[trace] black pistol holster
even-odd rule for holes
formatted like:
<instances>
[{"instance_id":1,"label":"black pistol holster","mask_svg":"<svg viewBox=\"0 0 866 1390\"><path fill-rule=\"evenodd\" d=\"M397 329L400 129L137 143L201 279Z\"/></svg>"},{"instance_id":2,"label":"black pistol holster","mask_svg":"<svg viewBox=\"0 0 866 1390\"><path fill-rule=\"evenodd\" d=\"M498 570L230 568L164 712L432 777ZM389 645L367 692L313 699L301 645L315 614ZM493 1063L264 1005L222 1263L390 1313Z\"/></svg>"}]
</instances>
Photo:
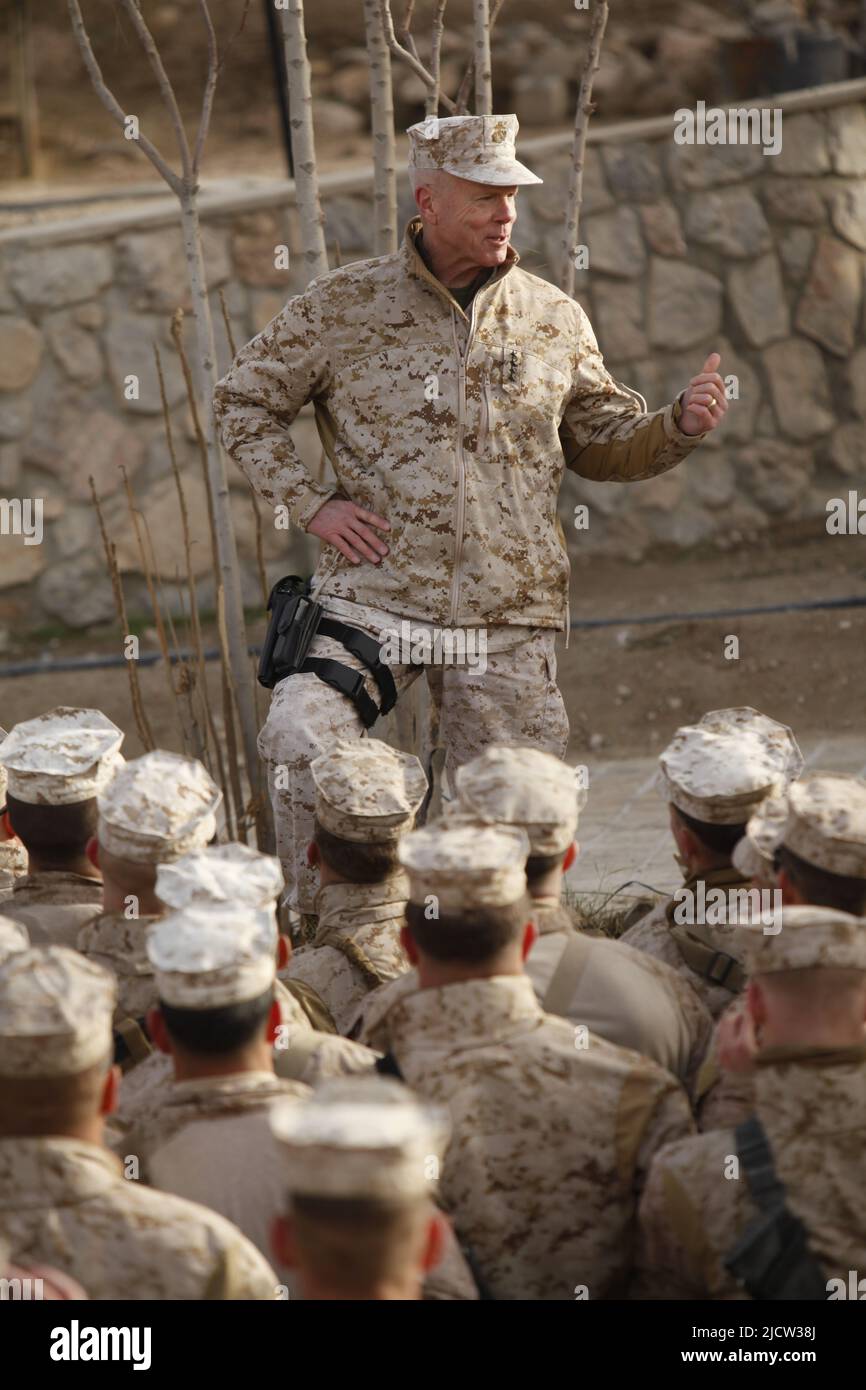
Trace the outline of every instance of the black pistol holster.
<instances>
[{"instance_id":1,"label":"black pistol holster","mask_svg":"<svg viewBox=\"0 0 866 1390\"><path fill-rule=\"evenodd\" d=\"M776 1174L772 1152L763 1127L755 1115L736 1128L737 1152L745 1171L751 1195L759 1213L724 1259L724 1266L755 1300L827 1300L827 1285L824 1274L808 1246L807 1232L802 1222L787 1207L784 1186Z\"/></svg>"},{"instance_id":2,"label":"black pistol holster","mask_svg":"<svg viewBox=\"0 0 866 1390\"><path fill-rule=\"evenodd\" d=\"M310 597L310 582L297 576L288 576L275 583L268 600L269 624L259 663L258 681L268 689L291 674L311 673L353 701L366 729L372 727L379 716L387 714L397 701L396 688L390 669L380 660L380 647L374 639L359 629L326 616L322 607ZM335 638L365 666L376 682L381 700L379 708L365 689L365 675L334 659L308 657L313 638L318 635Z\"/></svg>"}]
</instances>

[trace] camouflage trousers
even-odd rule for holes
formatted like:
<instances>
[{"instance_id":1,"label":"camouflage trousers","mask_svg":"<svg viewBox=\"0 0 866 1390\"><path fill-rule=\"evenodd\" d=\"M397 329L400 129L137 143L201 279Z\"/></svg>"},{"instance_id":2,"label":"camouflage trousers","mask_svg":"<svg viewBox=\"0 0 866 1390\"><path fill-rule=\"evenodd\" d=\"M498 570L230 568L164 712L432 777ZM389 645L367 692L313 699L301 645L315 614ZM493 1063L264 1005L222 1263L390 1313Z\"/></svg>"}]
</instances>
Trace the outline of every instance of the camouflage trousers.
<instances>
[{"instance_id":1,"label":"camouflage trousers","mask_svg":"<svg viewBox=\"0 0 866 1390\"><path fill-rule=\"evenodd\" d=\"M389 663L399 698L424 674L439 727L439 746L446 752L445 775L476 756L489 743L530 744L562 758L567 746L569 727L563 700L556 682L555 631L539 628L506 650L487 650L485 670L469 665L417 665ZM259 751L267 765L269 789L274 811L277 850L286 878L288 907L303 914L313 913L319 873L307 864L307 849L313 834L315 792L309 764L338 740L369 736L352 701L310 673L289 676L274 688L268 717L258 737ZM366 669L337 640L316 636L308 655L333 658L358 671ZM369 620L370 611L355 605L352 622L379 640L382 625ZM378 706L381 697L371 676L364 684Z\"/></svg>"}]
</instances>

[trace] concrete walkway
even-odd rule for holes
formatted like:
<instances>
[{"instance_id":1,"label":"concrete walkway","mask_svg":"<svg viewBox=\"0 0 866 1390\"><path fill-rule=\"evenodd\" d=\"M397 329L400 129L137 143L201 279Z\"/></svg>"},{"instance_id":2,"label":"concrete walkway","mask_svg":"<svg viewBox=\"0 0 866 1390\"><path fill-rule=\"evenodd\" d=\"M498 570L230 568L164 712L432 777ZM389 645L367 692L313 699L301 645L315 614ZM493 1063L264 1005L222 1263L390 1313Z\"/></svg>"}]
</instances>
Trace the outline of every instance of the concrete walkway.
<instances>
[{"instance_id":1,"label":"concrete walkway","mask_svg":"<svg viewBox=\"0 0 866 1390\"><path fill-rule=\"evenodd\" d=\"M615 893L618 905L627 906L629 899L648 896L647 886L667 896L683 881L673 856L674 844L668 825L668 808L654 785L658 763L656 757L603 761L586 758L589 775L589 797L581 816L578 838L582 851L567 876L568 889L581 896L591 895L596 904ZM818 740L799 739L807 770L851 773L866 778L866 738L841 735ZM634 884L622 888L630 880L640 880L645 887Z\"/></svg>"}]
</instances>

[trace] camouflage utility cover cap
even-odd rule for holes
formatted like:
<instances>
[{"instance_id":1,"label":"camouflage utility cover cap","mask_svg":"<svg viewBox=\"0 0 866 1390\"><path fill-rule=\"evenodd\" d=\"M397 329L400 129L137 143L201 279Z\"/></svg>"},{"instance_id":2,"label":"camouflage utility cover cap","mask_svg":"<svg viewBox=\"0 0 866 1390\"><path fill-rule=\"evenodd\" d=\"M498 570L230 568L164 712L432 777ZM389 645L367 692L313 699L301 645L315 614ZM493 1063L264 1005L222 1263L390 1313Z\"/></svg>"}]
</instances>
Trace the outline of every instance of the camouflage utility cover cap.
<instances>
[{"instance_id":1,"label":"camouflage utility cover cap","mask_svg":"<svg viewBox=\"0 0 866 1390\"><path fill-rule=\"evenodd\" d=\"M774 854L780 842L788 814L788 806L786 795L767 797L749 819L746 826L746 833L736 845L732 855L732 863L745 878L768 878L774 875Z\"/></svg>"},{"instance_id":2,"label":"camouflage utility cover cap","mask_svg":"<svg viewBox=\"0 0 866 1390\"><path fill-rule=\"evenodd\" d=\"M70 948L51 946L13 951L0 964L0 1075L31 1078L79 1074L113 1056L112 1018L117 998L117 986L112 973Z\"/></svg>"},{"instance_id":3,"label":"camouflage utility cover cap","mask_svg":"<svg viewBox=\"0 0 866 1390\"><path fill-rule=\"evenodd\" d=\"M822 773L815 773L790 787L787 800L787 818L777 841L809 863L823 870L840 875L866 879L866 783L853 775Z\"/></svg>"},{"instance_id":4,"label":"camouflage utility cover cap","mask_svg":"<svg viewBox=\"0 0 866 1390\"><path fill-rule=\"evenodd\" d=\"M284 879L279 860L238 842L194 849L172 862L158 865L156 877L156 894L167 907L182 909L192 903L242 903L256 906L272 904L284 887Z\"/></svg>"},{"instance_id":5,"label":"camouflage utility cover cap","mask_svg":"<svg viewBox=\"0 0 866 1390\"><path fill-rule=\"evenodd\" d=\"M446 822L410 833L398 846L398 860L408 872L410 884L410 901L423 906L429 897L435 897L442 912L457 913L468 908L504 906L520 901L526 893L525 863L529 853L529 840L524 831L515 827L485 824L480 827Z\"/></svg>"},{"instance_id":6,"label":"camouflage utility cover cap","mask_svg":"<svg viewBox=\"0 0 866 1390\"><path fill-rule=\"evenodd\" d=\"M768 795L778 795L803 768L802 756L791 729L748 707L708 712L697 725L680 727L660 757L659 787L666 799L688 815L705 822L723 825L743 824Z\"/></svg>"},{"instance_id":7,"label":"camouflage utility cover cap","mask_svg":"<svg viewBox=\"0 0 866 1390\"><path fill-rule=\"evenodd\" d=\"M445 1109L420 1103L409 1089L394 1079L372 1077L349 1080L340 1079L320 1085L310 1100L279 1102L270 1111L271 1127L282 1151L288 1191L293 1195L413 1201L431 1195L448 1142L450 1125Z\"/></svg>"},{"instance_id":8,"label":"camouflage utility cover cap","mask_svg":"<svg viewBox=\"0 0 866 1390\"><path fill-rule=\"evenodd\" d=\"M276 975L277 928L275 911L271 908L197 903L158 920L148 929L146 951L155 974L158 997L166 1004L184 1009L209 1010L257 998L272 986Z\"/></svg>"},{"instance_id":9,"label":"camouflage utility cover cap","mask_svg":"<svg viewBox=\"0 0 866 1390\"><path fill-rule=\"evenodd\" d=\"M316 790L316 817L323 828L344 839L361 843L381 843L395 840L410 829L427 792L427 781L422 765L416 757L396 750L376 739L340 740L332 749L309 764Z\"/></svg>"},{"instance_id":10,"label":"camouflage utility cover cap","mask_svg":"<svg viewBox=\"0 0 866 1390\"><path fill-rule=\"evenodd\" d=\"M12 952L28 949L30 943L28 931L23 925L7 917L0 915L0 963Z\"/></svg>"},{"instance_id":11,"label":"camouflage utility cover cap","mask_svg":"<svg viewBox=\"0 0 866 1390\"><path fill-rule=\"evenodd\" d=\"M531 747L491 747L456 771L456 786L459 804L482 820L518 826L526 831L532 855L551 855L565 852L574 839L578 824L579 813L586 801L586 791L578 786L575 771L553 755Z\"/></svg>"},{"instance_id":12,"label":"camouflage utility cover cap","mask_svg":"<svg viewBox=\"0 0 866 1390\"><path fill-rule=\"evenodd\" d=\"M70 707L58 707L33 719L17 724L0 744L0 762L5 767L8 794L27 804L64 805L85 801L97 795L107 784L124 761L119 751L125 734L99 710Z\"/></svg>"},{"instance_id":13,"label":"camouflage utility cover cap","mask_svg":"<svg viewBox=\"0 0 866 1390\"><path fill-rule=\"evenodd\" d=\"M784 971L818 967L866 970L866 919L822 906L784 906L781 912L781 928L776 934L753 932L746 935L743 946L744 963L750 975L770 974Z\"/></svg>"},{"instance_id":14,"label":"camouflage utility cover cap","mask_svg":"<svg viewBox=\"0 0 866 1390\"><path fill-rule=\"evenodd\" d=\"M519 125L516 115L467 115L442 118L430 117L410 127L407 132L409 139L409 168L417 170L441 170L474 182L499 186L539 184L544 182L516 158L516 141Z\"/></svg>"},{"instance_id":15,"label":"camouflage utility cover cap","mask_svg":"<svg viewBox=\"0 0 866 1390\"><path fill-rule=\"evenodd\" d=\"M109 853L131 861L153 864L177 859L191 850L203 847L216 833L215 813L222 799L222 794L203 765L196 760L161 750L154 750L126 764L99 799L99 842Z\"/></svg>"}]
</instances>

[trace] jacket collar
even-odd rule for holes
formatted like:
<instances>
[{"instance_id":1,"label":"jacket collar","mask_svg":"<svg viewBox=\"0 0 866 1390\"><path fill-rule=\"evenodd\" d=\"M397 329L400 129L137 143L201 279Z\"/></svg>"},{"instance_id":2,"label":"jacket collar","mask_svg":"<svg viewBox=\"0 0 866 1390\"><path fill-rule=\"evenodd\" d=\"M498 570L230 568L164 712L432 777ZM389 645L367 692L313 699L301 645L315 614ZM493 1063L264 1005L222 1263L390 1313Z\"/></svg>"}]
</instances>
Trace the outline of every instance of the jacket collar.
<instances>
[{"instance_id":1,"label":"jacket collar","mask_svg":"<svg viewBox=\"0 0 866 1390\"><path fill-rule=\"evenodd\" d=\"M400 255L405 270L407 274L425 282L449 304L463 311L442 283L427 266L416 245L418 237L423 229L423 223L420 216L415 216L407 223ZM509 243L505 262L496 269L490 280L483 285L478 293L483 293L495 283L500 282L509 271L519 263L520 257L516 250Z\"/></svg>"},{"instance_id":2,"label":"jacket collar","mask_svg":"<svg viewBox=\"0 0 866 1390\"><path fill-rule=\"evenodd\" d=\"M217 1111L225 1109L256 1108L282 1096L295 1094L297 1087L280 1079L271 1071L258 1071L191 1079L181 1082L173 1081L165 1096L166 1107L194 1104L203 1111Z\"/></svg>"},{"instance_id":3,"label":"jacket collar","mask_svg":"<svg viewBox=\"0 0 866 1390\"><path fill-rule=\"evenodd\" d=\"M535 995L531 980L524 974L475 979L436 988L420 989L414 971L387 986L387 992L365 1010L364 1040L370 1046L384 1051L433 1046L459 1047L488 1046L525 1032L537 1026L544 1016Z\"/></svg>"},{"instance_id":4,"label":"jacket collar","mask_svg":"<svg viewBox=\"0 0 866 1390\"><path fill-rule=\"evenodd\" d=\"M101 904L103 893L102 880L67 871L45 871L34 874L26 874L16 879L13 890L16 907L41 902L58 905L85 903Z\"/></svg>"},{"instance_id":5,"label":"jacket collar","mask_svg":"<svg viewBox=\"0 0 866 1390\"><path fill-rule=\"evenodd\" d=\"M146 950L147 926L158 918L154 915L128 919L121 913L99 915L84 925L80 939L81 947L88 953L98 953L111 957L118 974L125 976L152 976L154 972Z\"/></svg>"},{"instance_id":6,"label":"jacket collar","mask_svg":"<svg viewBox=\"0 0 866 1390\"><path fill-rule=\"evenodd\" d=\"M353 930L365 925L401 917L408 897L408 878L401 871L374 885L339 883L326 885L319 889L315 899L315 909L319 917L317 937L333 927ZM313 947L319 943L314 939Z\"/></svg>"},{"instance_id":7,"label":"jacket collar","mask_svg":"<svg viewBox=\"0 0 866 1390\"><path fill-rule=\"evenodd\" d=\"M105 1148L79 1139L53 1136L34 1138L10 1138L0 1140L0 1207L19 1209L69 1205L91 1199L120 1179L122 1170L120 1161Z\"/></svg>"},{"instance_id":8,"label":"jacket collar","mask_svg":"<svg viewBox=\"0 0 866 1390\"><path fill-rule=\"evenodd\" d=\"M803 1046L767 1049L758 1054L754 1076L757 1110L776 1144L825 1132L840 1135L850 1131L863 1133L865 1127L864 1104L866 1097L866 1047L866 1043L845 1048L825 1049Z\"/></svg>"}]
</instances>

